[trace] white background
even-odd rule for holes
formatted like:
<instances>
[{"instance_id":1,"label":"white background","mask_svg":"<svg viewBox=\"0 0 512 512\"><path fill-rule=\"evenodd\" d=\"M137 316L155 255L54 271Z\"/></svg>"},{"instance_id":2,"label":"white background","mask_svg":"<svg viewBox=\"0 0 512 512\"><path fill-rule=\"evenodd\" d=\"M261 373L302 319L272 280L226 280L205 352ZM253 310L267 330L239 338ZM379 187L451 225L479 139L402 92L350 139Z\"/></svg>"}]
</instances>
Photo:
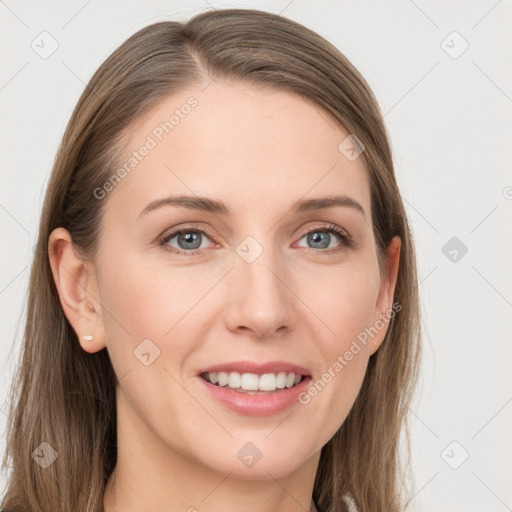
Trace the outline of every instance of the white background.
<instances>
[{"instance_id":1,"label":"white background","mask_svg":"<svg viewBox=\"0 0 512 512\"><path fill-rule=\"evenodd\" d=\"M382 2L317 1L236 2L229 4L175 1L86 1L48 2L0 0L2 58L0 84L1 120L1 153L0 226L2 237L0 284L1 339L0 348L0 430L4 433L7 390L16 366L22 331L21 318L43 196L57 147L71 113L87 81L105 58L130 35L150 23L171 19L181 21L212 7L251 7L279 13L312 28L338 47L365 76L382 107L393 147L397 176L417 244L425 348L422 384L411 413L414 470L417 494L407 510L446 512L502 512L512 509L511 421L512 417L511 354L512 267L510 222L512 206L511 143L512 80L511 1L432 2L401 0ZM32 48L46 30L59 44L55 52L44 60ZM469 249L453 263L441 250L455 236ZM457 57L466 41L470 47ZM470 456L456 469L465 456Z\"/></svg>"}]
</instances>

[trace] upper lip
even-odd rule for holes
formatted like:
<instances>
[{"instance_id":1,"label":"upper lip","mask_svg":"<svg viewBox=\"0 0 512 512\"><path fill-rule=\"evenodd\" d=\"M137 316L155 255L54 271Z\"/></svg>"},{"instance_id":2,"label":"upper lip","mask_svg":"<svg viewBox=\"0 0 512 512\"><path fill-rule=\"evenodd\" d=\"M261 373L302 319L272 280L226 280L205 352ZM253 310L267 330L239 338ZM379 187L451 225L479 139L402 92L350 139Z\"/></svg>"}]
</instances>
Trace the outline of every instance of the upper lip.
<instances>
[{"instance_id":1,"label":"upper lip","mask_svg":"<svg viewBox=\"0 0 512 512\"><path fill-rule=\"evenodd\" d=\"M235 361L217 364L201 369L198 374L214 372L226 372L251 373L261 375L267 373L281 373L279 372L293 373L296 375L308 376L309 374L308 370L298 365L289 362L283 361L253 362L255 361Z\"/></svg>"}]
</instances>

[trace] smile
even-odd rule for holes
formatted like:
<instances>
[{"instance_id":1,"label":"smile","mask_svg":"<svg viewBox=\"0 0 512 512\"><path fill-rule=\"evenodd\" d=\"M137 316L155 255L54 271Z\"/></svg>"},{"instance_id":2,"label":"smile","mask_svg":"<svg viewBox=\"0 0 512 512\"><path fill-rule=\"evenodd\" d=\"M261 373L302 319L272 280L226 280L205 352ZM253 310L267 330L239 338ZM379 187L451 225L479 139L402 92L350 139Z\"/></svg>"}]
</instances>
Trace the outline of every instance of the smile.
<instances>
[{"instance_id":1,"label":"smile","mask_svg":"<svg viewBox=\"0 0 512 512\"><path fill-rule=\"evenodd\" d=\"M242 393L255 394L273 392L287 388L291 388L299 384L302 380L303 376L292 372L267 373L260 375L253 373L225 372L221 371L219 372L205 372L200 375L206 381L219 387L226 387Z\"/></svg>"}]
</instances>

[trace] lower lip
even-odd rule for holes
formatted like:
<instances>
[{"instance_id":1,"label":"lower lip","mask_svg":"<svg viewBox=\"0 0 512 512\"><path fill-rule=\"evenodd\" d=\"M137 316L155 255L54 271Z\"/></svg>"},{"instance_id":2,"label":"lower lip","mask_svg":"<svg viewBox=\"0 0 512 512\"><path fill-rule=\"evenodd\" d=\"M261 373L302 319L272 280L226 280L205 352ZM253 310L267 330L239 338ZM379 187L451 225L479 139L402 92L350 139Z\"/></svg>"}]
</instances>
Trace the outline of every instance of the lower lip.
<instances>
[{"instance_id":1,"label":"lower lip","mask_svg":"<svg viewBox=\"0 0 512 512\"><path fill-rule=\"evenodd\" d=\"M284 388L271 393L253 394L238 392L228 387L222 387L212 384L198 375L198 378L207 391L216 399L230 409L239 413L252 416L267 416L272 415L284 410L298 402L298 397L300 393L306 390L311 379L309 376L303 378L299 384L291 388Z\"/></svg>"}]
</instances>

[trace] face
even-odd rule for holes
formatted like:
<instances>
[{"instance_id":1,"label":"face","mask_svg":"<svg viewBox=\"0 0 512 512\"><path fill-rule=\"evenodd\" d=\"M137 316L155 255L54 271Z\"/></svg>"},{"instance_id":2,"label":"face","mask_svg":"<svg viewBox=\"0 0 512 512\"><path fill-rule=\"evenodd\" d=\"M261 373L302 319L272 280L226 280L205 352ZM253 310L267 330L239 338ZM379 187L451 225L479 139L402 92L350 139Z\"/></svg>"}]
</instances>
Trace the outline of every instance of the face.
<instances>
[{"instance_id":1,"label":"face","mask_svg":"<svg viewBox=\"0 0 512 512\"><path fill-rule=\"evenodd\" d=\"M94 342L81 341L85 351L93 352L106 346L119 380L118 393L119 420L168 454L173 453L200 466L243 478L281 477L313 459L343 423L358 394L370 356L384 339L385 327L362 343L361 333L380 322L379 317L391 308L400 240L394 240L387 254L389 266L380 274L371 218L369 182L363 158L349 159L338 148L349 134L317 107L293 93L241 85L213 83L205 89L190 88L173 95L132 126L126 152L126 170L118 184L104 187L104 212L98 253L79 282L96 301L80 314L66 311L79 335L94 334ZM337 197L339 201L323 202L314 200ZM246 387L245 392L229 388Z\"/></svg>"}]
</instances>

